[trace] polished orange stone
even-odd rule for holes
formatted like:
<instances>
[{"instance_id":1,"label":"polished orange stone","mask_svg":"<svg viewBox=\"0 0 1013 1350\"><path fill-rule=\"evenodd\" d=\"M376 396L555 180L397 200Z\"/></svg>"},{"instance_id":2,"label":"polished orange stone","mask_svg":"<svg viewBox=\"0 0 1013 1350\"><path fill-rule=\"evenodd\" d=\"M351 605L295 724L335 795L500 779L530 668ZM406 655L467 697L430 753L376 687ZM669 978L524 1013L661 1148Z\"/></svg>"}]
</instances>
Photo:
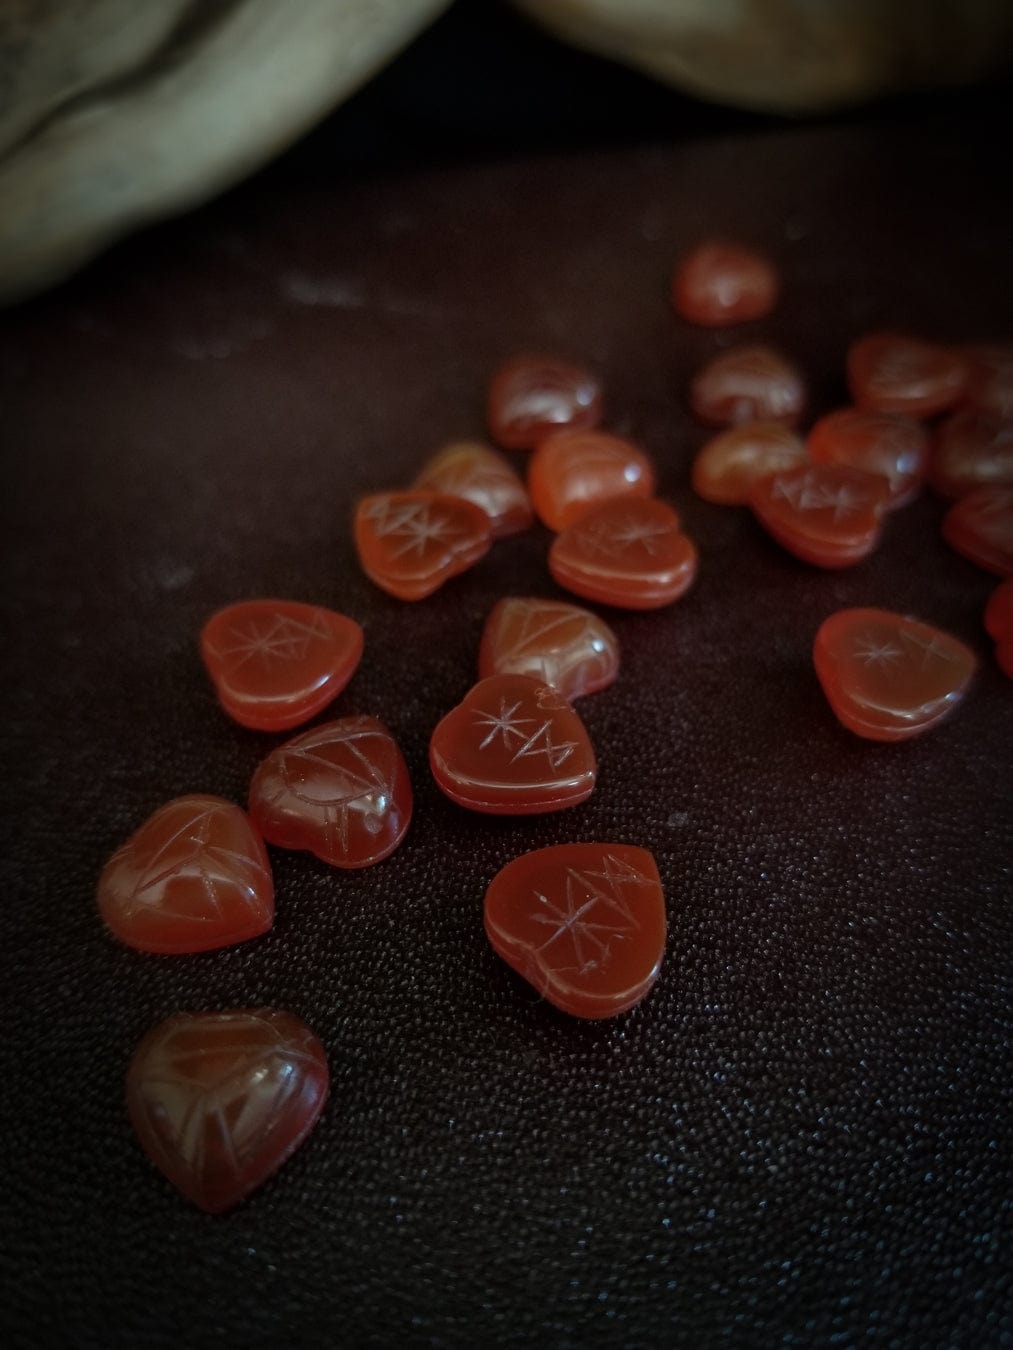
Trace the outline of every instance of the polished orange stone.
<instances>
[{"instance_id":1,"label":"polished orange stone","mask_svg":"<svg viewBox=\"0 0 1013 1350\"><path fill-rule=\"evenodd\" d=\"M302 1143L316 1124L328 1096L329 1074L323 1047L306 1025L289 1013L262 1008L178 1015L161 1022L141 1041L131 1062L126 1083L129 1117L140 1143L152 1162L185 1197L207 1212L219 1213L235 1206L274 1173Z\"/></svg>"},{"instance_id":2,"label":"polished orange stone","mask_svg":"<svg viewBox=\"0 0 1013 1350\"><path fill-rule=\"evenodd\" d=\"M724 426L746 422L775 421L790 425L798 421L804 408L806 393L804 380L798 368L780 353L767 346L752 345L732 348L714 357L697 372L690 385L689 398L691 409L699 420L709 425Z\"/></svg>"},{"instance_id":3,"label":"polished orange stone","mask_svg":"<svg viewBox=\"0 0 1013 1350\"><path fill-rule=\"evenodd\" d=\"M397 744L385 726L370 716L354 716L330 722L305 732L272 751L256 770L250 786L249 812L266 840L281 848L308 851L332 866L353 869L376 864L394 851L406 834L412 814L413 796L407 767Z\"/></svg>"},{"instance_id":4,"label":"polished orange stone","mask_svg":"<svg viewBox=\"0 0 1013 1350\"><path fill-rule=\"evenodd\" d=\"M549 553L549 570L558 584L587 599L627 609L642 610L660 608L680 598L691 587L697 573L698 555L693 543L681 530L678 514L666 503L653 499L630 498L611 501L591 509L555 538Z\"/></svg>"},{"instance_id":5,"label":"polished orange stone","mask_svg":"<svg viewBox=\"0 0 1013 1350\"><path fill-rule=\"evenodd\" d=\"M718 433L697 454L692 465L692 484L698 495L710 502L722 505L744 505L755 482L766 475L806 463L809 457L803 441L789 428L779 422L746 422Z\"/></svg>"},{"instance_id":6,"label":"polished orange stone","mask_svg":"<svg viewBox=\"0 0 1013 1350\"><path fill-rule=\"evenodd\" d=\"M666 939L666 917L663 891L655 860L649 851L624 844L570 843L532 851L513 860L494 877L483 901L485 930L493 950L548 1001L568 1014L587 1019L601 1019L623 1013L640 1001L654 985L660 971Z\"/></svg>"},{"instance_id":7,"label":"polished orange stone","mask_svg":"<svg viewBox=\"0 0 1013 1350\"><path fill-rule=\"evenodd\" d=\"M356 621L325 608L285 600L261 599L238 602L216 612L203 627L200 642L202 658L223 709L243 726L262 731L286 730L305 722L333 701L353 676L363 653L363 631Z\"/></svg>"},{"instance_id":8,"label":"polished orange stone","mask_svg":"<svg viewBox=\"0 0 1013 1350\"><path fill-rule=\"evenodd\" d=\"M905 414L887 413L850 407L827 414L812 427L807 438L807 449L812 460L817 463L843 464L884 476L888 480L890 495L885 509L894 510L906 505L918 495L925 475L929 451L929 437L919 422Z\"/></svg>"},{"instance_id":9,"label":"polished orange stone","mask_svg":"<svg viewBox=\"0 0 1013 1350\"><path fill-rule=\"evenodd\" d=\"M511 466L500 454L479 442L458 442L446 446L427 463L415 480L414 487L469 500L483 510L489 518L493 539L503 538L527 529L533 523L533 512L526 488Z\"/></svg>"},{"instance_id":10,"label":"polished orange stone","mask_svg":"<svg viewBox=\"0 0 1013 1350\"><path fill-rule=\"evenodd\" d=\"M571 604L538 598L510 597L498 602L488 617L481 640L479 659L479 677L511 673L524 674L555 687L567 701L605 688L615 680L619 667L619 643L613 631L601 618L587 610Z\"/></svg>"},{"instance_id":11,"label":"polished orange stone","mask_svg":"<svg viewBox=\"0 0 1013 1350\"><path fill-rule=\"evenodd\" d=\"M876 608L843 609L827 618L817 631L813 651L814 668L832 709L843 725L859 736L878 741L900 741L923 734L951 714L964 698L978 663L972 651L962 642L937 628L902 615Z\"/></svg>"},{"instance_id":12,"label":"polished orange stone","mask_svg":"<svg viewBox=\"0 0 1013 1350\"><path fill-rule=\"evenodd\" d=\"M781 546L805 561L826 568L841 568L857 563L873 551L879 541L882 517L890 493L886 478L843 465L820 464L796 468L760 480L751 491L750 504L759 522Z\"/></svg>"},{"instance_id":13,"label":"polished orange stone","mask_svg":"<svg viewBox=\"0 0 1013 1350\"><path fill-rule=\"evenodd\" d=\"M971 408L955 412L941 424L936 432L929 463L929 480L933 490L945 498L956 499L980 487L991 486L1013 486L1013 420L1003 421L987 413Z\"/></svg>"},{"instance_id":14,"label":"polished orange stone","mask_svg":"<svg viewBox=\"0 0 1013 1350\"><path fill-rule=\"evenodd\" d=\"M591 506L618 497L653 495L655 483L654 469L648 457L633 444L619 437L595 430L569 430L555 433L544 439L529 460L528 483L534 508L542 522L552 530L558 531L570 524Z\"/></svg>"},{"instance_id":15,"label":"polished orange stone","mask_svg":"<svg viewBox=\"0 0 1013 1350\"><path fill-rule=\"evenodd\" d=\"M1003 577L1013 574L1013 487L984 487L964 496L951 507L944 518L942 526L943 537L955 551L985 570Z\"/></svg>"},{"instance_id":16,"label":"polished orange stone","mask_svg":"<svg viewBox=\"0 0 1013 1350\"><path fill-rule=\"evenodd\" d=\"M677 314L693 323L711 327L727 326L763 317L775 307L779 291L778 275L772 263L760 254L739 244L720 241L708 241L699 245L680 261L673 276L672 301Z\"/></svg>"},{"instance_id":17,"label":"polished orange stone","mask_svg":"<svg viewBox=\"0 0 1013 1350\"><path fill-rule=\"evenodd\" d=\"M175 798L157 809L111 858L100 876L96 898L105 925L125 944L143 951L167 954L191 953L227 946L253 938L271 929L274 916L274 884L263 841L247 815L236 805L218 797L195 794Z\"/></svg>"},{"instance_id":18,"label":"polished orange stone","mask_svg":"<svg viewBox=\"0 0 1013 1350\"><path fill-rule=\"evenodd\" d=\"M984 618L985 627L996 643L995 653L998 664L1007 676L1013 679L1013 575L999 584L992 593L985 609Z\"/></svg>"},{"instance_id":19,"label":"polished orange stone","mask_svg":"<svg viewBox=\"0 0 1013 1350\"><path fill-rule=\"evenodd\" d=\"M469 569L488 551L492 539L489 517L482 508L463 498L419 490L375 494L360 501L356 510L354 528L356 547L362 569L377 586L401 600L419 600L435 592L446 580Z\"/></svg>"},{"instance_id":20,"label":"polished orange stone","mask_svg":"<svg viewBox=\"0 0 1013 1350\"><path fill-rule=\"evenodd\" d=\"M966 394L969 402L979 410L1006 422L1013 421L1013 346L1000 344L970 346L963 350L970 363L970 372Z\"/></svg>"},{"instance_id":21,"label":"polished orange stone","mask_svg":"<svg viewBox=\"0 0 1013 1350\"><path fill-rule=\"evenodd\" d=\"M487 417L493 440L507 449L533 450L547 435L565 428L586 429L596 426L602 418L601 387L596 377L585 368L552 356L522 354L505 361L494 374L488 392Z\"/></svg>"},{"instance_id":22,"label":"polished orange stone","mask_svg":"<svg viewBox=\"0 0 1013 1350\"><path fill-rule=\"evenodd\" d=\"M927 417L951 407L964 395L969 371L968 360L959 350L897 333L874 333L857 340L848 350L846 361L849 385L854 403L861 408L885 412L905 413L918 417Z\"/></svg>"},{"instance_id":23,"label":"polished orange stone","mask_svg":"<svg viewBox=\"0 0 1013 1350\"><path fill-rule=\"evenodd\" d=\"M480 680L457 707L444 717L433 732L430 744L430 765L437 784L446 795L460 805L483 813L516 815L539 814L571 807L587 799L594 787L597 770L593 749L581 720L557 689L527 675L503 674Z\"/></svg>"}]
</instances>

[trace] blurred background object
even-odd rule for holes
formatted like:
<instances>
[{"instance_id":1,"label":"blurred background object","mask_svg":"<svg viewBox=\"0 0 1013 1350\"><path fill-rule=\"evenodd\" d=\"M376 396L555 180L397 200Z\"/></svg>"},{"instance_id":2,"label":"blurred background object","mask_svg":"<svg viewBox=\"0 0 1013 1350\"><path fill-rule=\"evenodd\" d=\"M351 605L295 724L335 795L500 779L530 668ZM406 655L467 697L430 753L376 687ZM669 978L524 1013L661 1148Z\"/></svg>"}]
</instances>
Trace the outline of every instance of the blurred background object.
<instances>
[{"instance_id":1,"label":"blurred background object","mask_svg":"<svg viewBox=\"0 0 1013 1350\"><path fill-rule=\"evenodd\" d=\"M258 168L368 81L448 5L440 0L222 0L4 0L0 19L0 302L20 299L59 281L125 233L203 202ZM1013 7L1008 0L942 0L920 5L894 0L518 0L519 8L561 37L709 100L764 112L802 114L830 110L897 91L972 82L1008 64L1013 43ZM443 66L430 65L430 98L452 119L458 83L475 84L490 53L484 26L495 32L503 17L484 0L460 0L455 9L470 11L453 42L442 47ZM522 60L512 74L511 105L525 103L526 71Z\"/></svg>"}]
</instances>

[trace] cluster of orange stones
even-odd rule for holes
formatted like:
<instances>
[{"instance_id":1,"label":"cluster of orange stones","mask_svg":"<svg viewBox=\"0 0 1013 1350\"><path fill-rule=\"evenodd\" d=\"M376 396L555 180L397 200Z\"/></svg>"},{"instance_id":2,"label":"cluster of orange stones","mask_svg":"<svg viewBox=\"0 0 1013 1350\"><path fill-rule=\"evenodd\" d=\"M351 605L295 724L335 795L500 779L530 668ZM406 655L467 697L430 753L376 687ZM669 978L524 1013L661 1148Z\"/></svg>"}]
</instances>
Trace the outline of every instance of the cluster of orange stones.
<instances>
[{"instance_id":1,"label":"cluster of orange stones","mask_svg":"<svg viewBox=\"0 0 1013 1350\"><path fill-rule=\"evenodd\" d=\"M950 348L888 333L856 341L846 360L854 406L822 417L803 440L793 429L803 415L806 383L790 361L766 346L727 349L694 376L690 404L700 421L723 428L696 456L691 479L701 498L724 505L747 505L775 541L808 563L833 569L854 565L876 548L885 514L909 503L925 482L955 502L944 519L943 536L963 556L1006 579L992 595L985 618L1001 668L1013 678L1013 347ZM584 599L629 610L655 609L678 600L694 581L699 558L673 507L657 499L650 458L627 440L601 430L602 394L593 374L557 358L517 356L496 371L488 395L489 432L501 448L529 452L527 486L501 453L471 441L442 449L407 490L369 495L355 510L355 543L363 570L379 587L402 600L419 601L478 561L494 541L530 527L535 515L555 534L547 562L557 584ZM221 798L192 794L161 806L109 861L99 882L99 910L114 935L139 950L162 953L206 951L256 937L274 923L274 888L266 846L309 851L330 865L352 870L381 862L402 842L412 817L412 789L403 755L388 729L368 715L317 724L272 750L253 774L247 811ZM129 1113L146 1152L183 1193L211 1212L232 1206L279 1166L312 1128L327 1098L327 1059L312 1032L288 1012L242 1009L172 1017L149 1034L133 1058L128 1083ZM589 609L555 599L507 597L493 607L481 641L478 682L432 731L429 762L436 783L453 802L477 812L520 815L558 811L587 799L596 784L596 754L572 701L608 686L618 674L619 650L613 630ZM625 843L561 845L520 855L498 873L484 896L485 931L494 950L547 1000L578 1018L610 1017L637 1004L658 977L665 943L665 905L657 864L648 851ZM323 607L267 598L239 602L211 616L201 635L202 657L224 711L245 727L288 732L320 713L350 681L363 653L363 633L356 621ZM966 644L926 622L875 608L832 613L814 635L813 662L830 705L842 724L865 738L893 742L922 734L953 711L969 687L977 661ZM777 304L779 278L767 260L737 245L708 243L684 259L673 278L674 309L690 322L718 327L761 318Z\"/></svg>"}]
</instances>

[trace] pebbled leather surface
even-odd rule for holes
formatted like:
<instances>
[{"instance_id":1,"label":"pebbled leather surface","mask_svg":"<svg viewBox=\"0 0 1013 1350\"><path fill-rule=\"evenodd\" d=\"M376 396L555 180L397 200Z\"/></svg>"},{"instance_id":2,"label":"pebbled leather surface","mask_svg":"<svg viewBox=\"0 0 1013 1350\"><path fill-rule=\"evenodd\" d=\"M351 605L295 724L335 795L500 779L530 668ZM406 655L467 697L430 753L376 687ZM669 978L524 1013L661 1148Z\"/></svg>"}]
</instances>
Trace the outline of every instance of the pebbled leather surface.
<instances>
[{"instance_id":1,"label":"pebbled leather surface","mask_svg":"<svg viewBox=\"0 0 1013 1350\"><path fill-rule=\"evenodd\" d=\"M996 669L979 618L993 581L941 544L941 504L927 497L892 519L872 560L842 574L816 572L778 550L743 512L706 505L688 489L688 463L705 436L683 410L687 377L730 337L681 325L666 303L671 260L704 232L739 234L771 250L785 272L785 300L774 317L743 332L781 342L812 377L814 415L843 401L842 351L858 332L885 323L952 340L1011 338L1011 196L974 121L880 122L866 121L373 175L325 185L275 171L193 218L139 240L54 297L8 316L0 347L7 557L3 809L6 875L0 912L5 1169L2 1323L10 1346L404 1345L990 1347L1008 1345L1009 1029L1013 687ZM484 379L499 358L522 346L562 351L598 364L606 378L609 427L644 444L703 555L698 585L670 611L606 615L623 644L620 681L579 705L601 760L598 788L582 808L515 821L471 816L440 795L425 766L429 731L472 682L484 615L503 593L553 595L542 529L499 543L477 569L416 606L375 590L354 564L349 515L358 494L406 483L440 442L480 434ZM417 793L410 836L386 863L357 874L273 850L278 899L274 932L235 949L186 958L144 957L105 936L92 897L106 857L159 802L188 791L243 799L255 764L279 740L228 723L200 667L197 633L216 606L264 593L324 603L365 625L365 659L331 715L374 714L400 739ZM130 1135L123 1103L124 1071L141 1035L170 1012L269 1004L303 1017L328 1049L334 1091L317 1131L276 1177L233 1214L213 1219L192 1210L153 1170ZM670 941L660 982L643 1006L612 1022L580 1025L545 1005L491 953L481 928L485 884L517 852L558 842L605 838L651 848L667 890ZM810 640L827 612L857 603L912 611L972 644L983 666L964 710L923 741L894 747L863 744L836 725L811 671Z\"/></svg>"}]
</instances>

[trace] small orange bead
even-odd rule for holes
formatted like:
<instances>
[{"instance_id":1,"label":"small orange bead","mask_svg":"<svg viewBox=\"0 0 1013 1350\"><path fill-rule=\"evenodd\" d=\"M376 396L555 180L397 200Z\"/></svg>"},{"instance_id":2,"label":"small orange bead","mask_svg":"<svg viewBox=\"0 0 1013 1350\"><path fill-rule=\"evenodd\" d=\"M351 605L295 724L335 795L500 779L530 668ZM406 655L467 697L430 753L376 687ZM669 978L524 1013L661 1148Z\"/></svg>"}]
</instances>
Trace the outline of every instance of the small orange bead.
<instances>
[{"instance_id":1,"label":"small orange bead","mask_svg":"<svg viewBox=\"0 0 1013 1350\"><path fill-rule=\"evenodd\" d=\"M602 415L601 387L595 376L584 368L552 356L518 355L505 362L494 374L489 388L487 414L489 427L494 440L507 449L534 449L547 435L565 428L592 428L600 422Z\"/></svg>"},{"instance_id":2,"label":"small orange bead","mask_svg":"<svg viewBox=\"0 0 1013 1350\"><path fill-rule=\"evenodd\" d=\"M963 496L979 487L1013 485L1013 419L1004 422L989 414L973 408L965 408L946 419L937 430L929 462L929 480L932 487L940 496L953 499Z\"/></svg>"},{"instance_id":3,"label":"small orange bead","mask_svg":"<svg viewBox=\"0 0 1013 1350\"><path fill-rule=\"evenodd\" d=\"M800 371L780 353L763 345L734 347L713 358L693 378L690 388L690 405L697 418L706 424L719 426L758 421L776 421L792 426L800 418L805 402L805 386Z\"/></svg>"},{"instance_id":4,"label":"small orange bead","mask_svg":"<svg viewBox=\"0 0 1013 1350\"><path fill-rule=\"evenodd\" d=\"M533 511L524 484L508 462L500 455L488 447L476 442L461 442L448 445L436 454L424 467L415 480L414 487L465 499L480 507L489 517L493 538L498 539L523 531L533 523Z\"/></svg>"},{"instance_id":5,"label":"small orange bead","mask_svg":"<svg viewBox=\"0 0 1013 1350\"><path fill-rule=\"evenodd\" d=\"M698 495L710 502L722 505L738 505L747 503L753 485L767 474L798 466L807 462L808 456L804 443L792 430L777 422L747 422L723 431L709 441L696 456L692 469L692 484Z\"/></svg>"},{"instance_id":6,"label":"small orange bead","mask_svg":"<svg viewBox=\"0 0 1013 1350\"><path fill-rule=\"evenodd\" d=\"M972 406L1001 420L1013 421L1013 346L998 344L966 347L964 351L970 362L970 374L968 382L967 397Z\"/></svg>"},{"instance_id":7,"label":"small orange bead","mask_svg":"<svg viewBox=\"0 0 1013 1350\"><path fill-rule=\"evenodd\" d=\"M356 547L362 569L378 587L405 601L422 599L437 590L447 579L468 569L487 552L491 544L490 520L485 511L466 499L419 490L406 492L380 493L361 500L356 509L354 528Z\"/></svg>"},{"instance_id":8,"label":"small orange bead","mask_svg":"<svg viewBox=\"0 0 1013 1350\"><path fill-rule=\"evenodd\" d=\"M598 615L569 603L533 597L510 597L500 600L490 613L482 635L479 658L479 675L483 679L495 674L523 673L555 687L568 701L603 689L614 681L619 671L619 645L615 633Z\"/></svg>"},{"instance_id":9,"label":"small orange bead","mask_svg":"<svg viewBox=\"0 0 1013 1350\"><path fill-rule=\"evenodd\" d=\"M929 449L928 436L921 424L907 415L844 407L821 418L812 428L807 439L807 447L813 462L847 465L884 476L889 483L890 495L886 509L894 510L906 505L917 496L924 478Z\"/></svg>"},{"instance_id":10,"label":"small orange bead","mask_svg":"<svg viewBox=\"0 0 1013 1350\"><path fill-rule=\"evenodd\" d=\"M710 240L700 245L679 262L673 277L672 298L675 311L692 323L712 327L726 326L763 317L773 309L778 297L779 286L777 274L772 264L761 255L738 244Z\"/></svg>"},{"instance_id":11,"label":"small orange bead","mask_svg":"<svg viewBox=\"0 0 1013 1350\"><path fill-rule=\"evenodd\" d=\"M656 480L651 462L643 452L626 440L600 431L566 430L547 437L533 454L529 464L528 483L534 508L542 522L552 530L559 531L574 521L589 507L612 498L631 496L651 496Z\"/></svg>"},{"instance_id":12,"label":"small orange bead","mask_svg":"<svg viewBox=\"0 0 1013 1350\"><path fill-rule=\"evenodd\" d=\"M853 342L847 353L848 382L855 404L864 409L886 412L905 413L918 417L928 417L952 407L964 394L969 372L968 359L957 350L904 335L889 333L874 333Z\"/></svg>"}]
</instances>

